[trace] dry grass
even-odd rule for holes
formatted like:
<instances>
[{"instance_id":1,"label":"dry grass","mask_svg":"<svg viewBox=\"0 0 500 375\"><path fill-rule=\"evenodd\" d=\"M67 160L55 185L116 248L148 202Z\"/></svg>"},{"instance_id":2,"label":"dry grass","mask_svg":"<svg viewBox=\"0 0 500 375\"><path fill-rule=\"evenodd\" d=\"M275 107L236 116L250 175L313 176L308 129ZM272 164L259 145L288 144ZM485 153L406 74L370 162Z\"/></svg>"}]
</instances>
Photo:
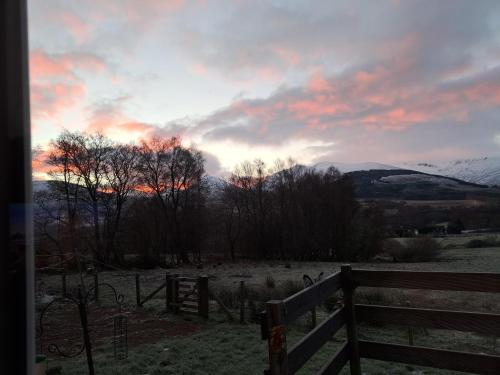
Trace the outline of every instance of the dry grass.
<instances>
[{"instance_id":1,"label":"dry grass","mask_svg":"<svg viewBox=\"0 0 500 375\"><path fill-rule=\"evenodd\" d=\"M218 311L217 305L212 305L209 322L193 320L202 325L201 331L187 337L166 337L158 342L131 348L129 358L121 363L113 360L112 346L95 348L97 374L109 375L114 374L261 374L267 363L267 343L260 340L259 325L250 323L242 325L226 323L225 315ZM220 295L225 295L224 299L237 316L239 305L239 284L241 280L245 281L245 292L251 302L247 304L247 317L258 313L266 300L288 296L302 288L302 275L307 274L314 278L322 271L327 275L339 270L340 263L307 262L303 263L291 262L288 267L285 262L258 262L228 263L220 265L206 265L202 271L193 267L175 271L187 274L208 274L210 281L210 288ZM440 239L444 249L435 261L419 263L404 263L382 262L353 264L354 268L470 272L498 272L500 268L500 247L494 247L469 249L463 246L476 237L459 236ZM364 288L358 291L357 302L396 305L406 305L447 309L500 312L500 295L481 293L391 290L385 290ZM494 346L493 338L469 333L429 330L415 333L415 344L428 346L494 354L500 355L500 345ZM400 365L378 361L363 360L362 365L365 374L451 374L451 372ZM361 338L400 343L407 342L408 328L387 326L381 327L362 325L360 329ZM125 294L129 309L134 309L135 295L134 272L102 272L99 280L116 286ZM330 357L345 333L340 332L338 336L326 345L298 374L314 374ZM140 272L143 295L152 290L164 280L166 270L155 269ZM74 375L86 373L84 356L63 362L64 374ZM309 313L297 324L289 329L289 347L308 331ZM161 294L143 309L152 319L163 314L164 298ZM60 290L60 277L54 276L41 276L44 290L51 294L58 294ZM324 308L318 308L318 323L327 316L329 307L326 302ZM76 285L78 278L71 276L69 280L71 285ZM268 276L273 278L274 287L269 287ZM336 299L332 298L330 308L335 305Z\"/></svg>"}]
</instances>

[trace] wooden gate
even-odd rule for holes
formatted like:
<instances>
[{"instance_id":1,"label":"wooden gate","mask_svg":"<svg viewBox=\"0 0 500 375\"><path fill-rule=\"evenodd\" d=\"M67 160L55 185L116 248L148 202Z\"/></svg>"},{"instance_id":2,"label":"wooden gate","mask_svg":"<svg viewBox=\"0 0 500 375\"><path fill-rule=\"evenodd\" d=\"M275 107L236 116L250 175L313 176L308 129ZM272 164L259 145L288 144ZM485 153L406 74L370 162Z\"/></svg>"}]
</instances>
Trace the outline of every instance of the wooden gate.
<instances>
[{"instance_id":1,"label":"wooden gate","mask_svg":"<svg viewBox=\"0 0 500 375\"><path fill-rule=\"evenodd\" d=\"M182 313L195 314L208 319L209 308L208 289L208 276L192 277L166 274L165 282L158 286L156 289L143 299L141 297L140 278L138 274L136 276L136 294L137 306L142 306L148 301L165 288L165 296L166 310L176 313Z\"/></svg>"},{"instance_id":2,"label":"wooden gate","mask_svg":"<svg viewBox=\"0 0 500 375\"><path fill-rule=\"evenodd\" d=\"M179 313L195 314L208 319L208 276L192 277L174 275L167 278L166 284L167 288L167 309Z\"/></svg>"},{"instance_id":3,"label":"wooden gate","mask_svg":"<svg viewBox=\"0 0 500 375\"><path fill-rule=\"evenodd\" d=\"M351 270L350 266L341 266L341 271L286 299L266 302L266 312L262 315L261 326L262 338L268 340L269 358L269 369L264 372L272 375L294 374L337 332L345 325L347 334L347 339L330 361L320 370L319 374L338 374L349 361L351 374L361 375L360 357L481 374L500 374L500 356L444 350L371 341L358 340L358 328L357 321L365 321L441 329L468 331L491 335L500 336L500 314L369 305L355 305L353 299L354 292L357 287L375 287L500 293L500 273L411 272L403 271ZM288 325L333 294L340 288L343 292L343 305L289 350L286 341L286 329Z\"/></svg>"}]
</instances>

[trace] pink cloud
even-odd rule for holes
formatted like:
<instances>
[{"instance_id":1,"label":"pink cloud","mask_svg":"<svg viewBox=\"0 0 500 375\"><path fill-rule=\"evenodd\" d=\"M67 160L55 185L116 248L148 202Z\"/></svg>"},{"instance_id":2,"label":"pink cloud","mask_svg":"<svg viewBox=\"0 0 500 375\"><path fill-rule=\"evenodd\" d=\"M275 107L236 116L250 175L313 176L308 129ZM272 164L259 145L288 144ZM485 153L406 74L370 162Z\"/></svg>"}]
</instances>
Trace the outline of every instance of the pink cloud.
<instances>
[{"instance_id":1,"label":"pink cloud","mask_svg":"<svg viewBox=\"0 0 500 375\"><path fill-rule=\"evenodd\" d=\"M405 79L407 66L400 65L400 61L392 61L394 69L390 63L381 64L331 77L316 72L304 86L281 90L265 99L241 100L207 117L197 127L199 134L205 134L208 139L230 139L248 143L281 143L295 138L322 139L326 130L338 127L357 127L365 130L381 132L405 130L409 127L436 121L462 122L467 120L473 112L500 106L500 84L498 72L499 68L493 69L489 72L471 76L453 84L444 84L414 81L409 82Z\"/></svg>"},{"instance_id":2,"label":"pink cloud","mask_svg":"<svg viewBox=\"0 0 500 375\"><path fill-rule=\"evenodd\" d=\"M101 72L105 70L106 66L104 60L96 55L88 53L75 53L53 54L49 54L42 50L37 49L30 52L30 79L35 80L45 78L72 79L76 77L75 70L83 70L95 72Z\"/></svg>"},{"instance_id":3,"label":"pink cloud","mask_svg":"<svg viewBox=\"0 0 500 375\"><path fill-rule=\"evenodd\" d=\"M32 154L32 170L34 175L43 175L49 172L51 168L51 167L48 163L48 158L50 154L50 151L41 149L36 149Z\"/></svg>"},{"instance_id":4,"label":"pink cloud","mask_svg":"<svg viewBox=\"0 0 500 375\"><path fill-rule=\"evenodd\" d=\"M126 141L151 138L155 134L161 130L154 125L136 120L124 113L123 108L129 97L120 97L108 103L104 103L92 110L85 131L91 133L100 132L114 139L118 139L122 141Z\"/></svg>"},{"instance_id":5,"label":"pink cloud","mask_svg":"<svg viewBox=\"0 0 500 375\"><path fill-rule=\"evenodd\" d=\"M97 73L104 71L106 67L105 63L101 58L96 55L88 53L77 53L49 54L42 50L37 49L30 52L30 92L31 98L32 116L35 121L41 118L54 118L58 113L68 109L84 99L86 91L86 85L83 79L79 77L79 72L82 71Z\"/></svg>"},{"instance_id":6,"label":"pink cloud","mask_svg":"<svg viewBox=\"0 0 500 375\"><path fill-rule=\"evenodd\" d=\"M60 112L74 105L84 98L86 91L86 86L81 82L77 81L75 82L50 84L52 83L32 83L30 86L30 94L32 113L34 119L47 118L53 118Z\"/></svg>"},{"instance_id":7,"label":"pink cloud","mask_svg":"<svg viewBox=\"0 0 500 375\"><path fill-rule=\"evenodd\" d=\"M59 16L63 24L71 34L77 43L81 43L88 40L89 35L91 29L89 24L84 22L82 19L73 13L68 11L63 11Z\"/></svg>"},{"instance_id":8,"label":"pink cloud","mask_svg":"<svg viewBox=\"0 0 500 375\"><path fill-rule=\"evenodd\" d=\"M321 73L317 72L312 75L312 76L307 85L308 89L312 92L329 92L333 91L334 88L330 85L330 83Z\"/></svg>"}]
</instances>

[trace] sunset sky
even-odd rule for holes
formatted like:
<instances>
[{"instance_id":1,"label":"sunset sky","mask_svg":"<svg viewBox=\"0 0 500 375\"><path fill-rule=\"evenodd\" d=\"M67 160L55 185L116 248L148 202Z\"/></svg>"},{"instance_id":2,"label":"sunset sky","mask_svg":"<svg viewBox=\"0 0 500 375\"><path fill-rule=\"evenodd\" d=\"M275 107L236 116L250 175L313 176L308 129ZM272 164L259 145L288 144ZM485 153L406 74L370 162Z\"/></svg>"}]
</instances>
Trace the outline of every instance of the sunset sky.
<instances>
[{"instance_id":1,"label":"sunset sky","mask_svg":"<svg viewBox=\"0 0 500 375\"><path fill-rule=\"evenodd\" d=\"M116 141L133 142L156 135L180 135L185 143L203 151L207 161L207 172L219 176L243 160L259 157L267 161L291 156L299 162L309 164L324 161L355 162L369 161L393 164L405 161L439 161L471 157L500 156L500 1L272 1L242 0L221 1L87 0L28 0L29 10L31 101L33 145L44 148L62 129L103 132Z\"/></svg>"}]
</instances>

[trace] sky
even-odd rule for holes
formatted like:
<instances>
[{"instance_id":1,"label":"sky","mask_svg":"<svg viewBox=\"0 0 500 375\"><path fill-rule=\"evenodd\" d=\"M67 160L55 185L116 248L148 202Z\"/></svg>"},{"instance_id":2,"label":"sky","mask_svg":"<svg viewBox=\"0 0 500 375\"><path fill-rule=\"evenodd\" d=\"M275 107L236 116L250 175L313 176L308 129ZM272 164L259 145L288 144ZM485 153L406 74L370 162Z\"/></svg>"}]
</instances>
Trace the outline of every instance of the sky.
<instances>
[{"instance_id":1,"label":"sky","mask_svg":"<svg viewBox=\"0 0 500 375\"><path fill-rule=\"evenodd\" d=\"M180 136L185 145L202 150L205 157L207 174L224 175L240 162L260 158L270 165L276 158L292 158L303 164L322 162L376 162L394 164L411 161L437 162L458 159L500 155L500 2L447 0L433 1L357 1L161 0L28 0L29 24L32 143L44 152L62 130L102 132L117 142L133 143L156 136ZM34 171L43 174L43 163L36 163Z\"/></svg>"}]
</instances>

